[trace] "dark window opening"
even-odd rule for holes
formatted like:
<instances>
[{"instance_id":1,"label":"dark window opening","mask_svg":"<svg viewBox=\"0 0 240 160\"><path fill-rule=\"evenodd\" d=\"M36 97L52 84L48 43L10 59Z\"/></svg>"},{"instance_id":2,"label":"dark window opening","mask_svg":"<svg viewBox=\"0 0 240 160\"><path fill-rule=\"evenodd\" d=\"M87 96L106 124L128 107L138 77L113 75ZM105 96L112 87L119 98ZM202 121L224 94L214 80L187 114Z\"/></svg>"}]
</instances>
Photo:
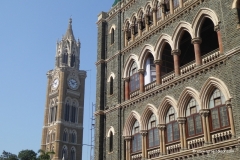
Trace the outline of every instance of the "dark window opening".
<instances>
[{"instance_id":1,"label":"dark window opening","mask_svg":"<svg viewBox=\"0 0 240 160\"><path fill-rule=\"evenodd\" d=\"M174 65L173 56L171 54L171 48L169 44L167 43L166 43L162 52L162 61L161 72L161 76L162 76L170 72L174 71Z\"/></svg>"},{"instance_id":2,"label":"dark window opening","mask_svg":"<svg viewBox=\"0 0 240 160\"><path fill-rule=\"evenodd\" d=\"M65 105L65 112L64 119L65 121L69 121L69 119L70 107L68 103Z\"/></svg>"},{"instance_id":3,"label":"dark window opening","mask_svg":"<svg viewBox=\"0 0 240 160\"><path fill-rule=\"evenodd\" d=\"M113 150L113 134L114 133L110 132L109 143L109 152L112 152Z\"/></svg>"},{"instance_id":4,"label":"dark window opening","mask_svg":"<svg viewBox=\"0 0 240 160\"><path fill-rule=\"evenodd\" d=\"M131 28L129 22L127 25L127 39L128 41L131 40Z\"/></svg>"},{"instance_id":5,"label":"dark window opening","mask_svg":"<svg viewBox=\"0 0 240 160\"><path fill-rule=\"evenodd\" d=\"M111 44L115 43L114 42L114 29L112 27L111 32Z\"/></svg>"},{"instance_id":6,"label":"dark window opening","mask_svg":"<svg viewBox=\"0 0 240 160\"><path fill-rule=\"evenodd\" d=\"M147 14L148 18L148 25L152 25L153 23L153 13L151 7L149 7L148 10Z\"/></svg>"},{"instance_id":7,"label":"dark window opening","mask_svg":"<svg viewBox=\"0 0 240 160\"><path fill-rule=\"evenodd\" d=\"M74 123L76 122L76 109L77 111L76 107L72 106L71 113L71 122Z\"/></svg>"},{"instance_id":8,"label":"dark window opening","mask_svg":"<svg viewBox=\"0 0 240 160\"><path fill-rule=\"evenodd\" d=\"M135 16L133 21L134 27L134 35L137 35L138 33L138 25L136 17Z\"/></svg>"},{"instance_id":9,"label":"dark window opening","mask_svg":"<svg viewBox=\"0 0 240 160\"><path fill-rule=\"evenodd\" d=\"M205 19L201 27L200 31L200 35L202 39L201 48L201 54L202 56L218 48L219 48L217 33L214 30L214 25L212 21L208 18L205 18Z\"/></svg>"},{"instance_id":10,"label":"dark window opening","mask_svg":"<svg viewBox=\"0 0 240 160\"><path fill-rule=\"evenodd\" d=\"M64 53L62 59L62 63L68 64L68 54L66 53Z\"/></svg>"},{"instance_id":11,"label":"dark window opening","mask_svg":"<svg viewBox=\"0 0 240 160\"><path fill-rule=\"evenodd\" d=\"M135 152L141 151L142 147L142 137L140 133L139 132L139 125L138 121L136 121L133 127L132 134L132 150L133 154Z\"/></svg>"},{"instance_id":12,"label":"dark window opening","mask_svg":"<svg viewBox=\"0 0 240 160\"><path fill-rule=\"evenodd\" d=\"M130 70L130 92L132 92L138 89L139 89L139 77L138 70L136 62L134 62L131 67Z\"/></svg>"},{"instance_id":13,"label":"dark window opening","mask_svg":"<svg viewBox=\"0 0 240 160\"><path fill-rule=\"evenodd\" d=\"M71 56L71 67L74 67L75 65L75 55L73 53Z\"/></svg>"},{"instance_id":14,"label":"dark window opening","mask_svg":"<svg viewBox=\"0 0 240 160\"><path fill-rule=\"evenodd\" d=\"M141 15L141 29L144 30L145 28L145 17L143 13L143 12L139 15Z\"/></svg>"},{"instance_id":15,"label":"dark window opening","mask_svg":"<svg viewBox=\"0 0 240 160\"><path fill-rule=\"evenodd\" d=\"M110 81L110 95L114 94L113 93L113 78L111 76Z\"/></svg>"},{"instance_id":16,"label":"dark window opening","mask_svg":"<svg viewBox=\"0 0 240 160\"><path fill-rule=\"evenodd\" d=\"M192 39L190 35L187 31L184 31L184 32L180 40L180 48L181 52L180 57L180 66L182 66L190 62L195 60L194 46L191 42Z\"/></svg>"},{"instance_id":17,"label":"dark window opening","mask_svg":"<svg viewBox=\"0 0 240 160\"><path fill-rule=\"evenodd\" d=\"M166 15L170 13L170 0L164 0L163 9L163 11Z\"/></svg>"}]
</instances>

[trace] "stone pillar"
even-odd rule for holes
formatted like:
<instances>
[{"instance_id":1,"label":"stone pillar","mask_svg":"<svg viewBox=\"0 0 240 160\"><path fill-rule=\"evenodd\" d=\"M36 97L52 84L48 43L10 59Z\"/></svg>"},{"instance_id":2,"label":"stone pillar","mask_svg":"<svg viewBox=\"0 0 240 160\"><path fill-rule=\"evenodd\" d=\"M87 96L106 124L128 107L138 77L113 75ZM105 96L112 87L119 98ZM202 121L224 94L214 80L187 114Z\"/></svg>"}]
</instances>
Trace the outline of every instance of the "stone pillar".
<instances>
[{"instance_id":1,"label":"stone pillar","mask_svg":"<svg viewBox=\"0 0 240 160\"><path fill-rule=\"evenodd\" d=\"M145 16L145 25L146 31L149 31L149 25L148 21L149 23L149 18L147 14L143 15Z\"/></svg>"},{"instance_id":2,"label":"stone pillar","mask_svg":"<svg viewBox=\"0 0 240 160\"><path fill-rule=\"evenodd\" d=\"M142 159L147 159L147 131L145 130L141 130L140 132L142 136Z\"/></svg>"},{"instance_id":3,"label":"stone pillar","mask_svg":"<svg viewBox=\"0 0 240 160\"><path fill-rule=\"evenodd\" d=\"M201 38L197 37L199 38L193 38L192 41L193 46L194 44L195 59L196 66L200 66L202 64L201 53L200 45L202 41Z\"/></svg>"},{"instance_id":4,"label":"stone pillar","mask_svg":"<svg viewBox=\"0 0 240 160\"><path fill-rule=\"evenodd\" d=\"M135 39L134 26L134 24L132 24L131 27L131 40L134 41Z\"/></svg>"},{"instance_id":5,"label":"stone pillar","mask_svg":"<svg viewBox=\"0 0 240 160\"><path fill-rule=\"evenodd\" d=\"M208 120L209 110L207 109L201 109L199 112L202 118L203 127L204 137L204 142L205 144L209 144L211 141L210 133L209 130L210 132Z\"/></svg>"},{"instance_id":6,"label":"stone pillar","mask_svg":"<svg viewBox=\"0 0 240 160\"><path fill-rule=\"evenodd\" d=\"M165 155L166 154L165 139L165 131L166 125L164 124L158 124L159 133L160 139L160 151L161 155Z\"/></svg>"},{"instance_id":7,"label":"stone pillar","mask_svg":"<svg viewBox=\"0 0 240 160\"><path fill-rule=\"evenodd\" d=\"M155 6L152 11L153 13L153 26L156 26L157 24L157 10Z\"/></svg>"},{"instance_id":8,"label":"stone pillar","mask_svg":"<svg viewBox=\"0 0 240 160\"><path fill-rule=\"evenodd\" d=\"M138 70L139 74L139 80L140 86L139 84L140 90L139 89L140 93L143 93L145 91L144 80L144 73L145 73L144 69L140 69Z\"/></svg>"},{"instance_id":9,"label":"stone pillar","mask_svg":"<svg viewBox=\"0 0 240 160\"><path fill-rule=\"evenodd\" d=\"M221 34L219 25L216 25L214 28L214 29L217 33L218 40L219 46L219 50L220 54L223 54L223 46Z\"/></svg>"},{"instance_id":10,"label":"stone pillar","mask_svg":"<svg viewBox=\"0 0 240 160\"><path fill-rule=\"evenodd\" d=\"M130 78L128 77L124 79L125 85L125 100L129 100L130 99L129 86L129 82Z\"/></svg>"},{"instance_id":11,"label":"stone pillar","mask_svg":"<svg viewBox=\"0 0 240 160\"><path fill-rule=\"evenodd\" d=\"M125 136L124 139L126 143L126 160L131 160L130 154L131 152L131 136Z\"/></svg>"},{"instance_id":12,"label":"stone pillar","mask_svg":"<svg viewBox=\"0 0 240 160\"><path fill-rule=\"evenodd\" d=\"M174 12L173 0L170 0L170 14L173 14Z\"/></svg>"},{"instance_id":13,"label":"stone pillar","mask_svg":"<svg viewBox=\"0 0 240 160\"><path fill-rule=\"evenodd\" d=\"M137 20L138 24L138 32L139 36L142 36L142 23L141 25L142 21L143 20L139 19Z\"/></svg>"},{"instance_id":14,"label":"stone pillar","mask_svg":"<svg viewBox=\"0 0 240 160\"><path fill-rule=\"evenodd\" d=\"M127 41L128 36L127 33L128 35L128 30L126 28L124 31L124 37L125 47L128 46L128 39Z\"/></svg>"},{"instance_id":15,"label":"stone pillar","mask_svg":"<svg viewBox=\"0 0 240 160\"><path fill-rule=\"evenodd\" d=\"M235 131L235 127L233 117L232 108L231 101L229 100L227 101L225 102L227 103L225 103L228 109L229 119L230 123L229 121L231 129L232 138L235 138L236 136Z\"/></svg>"},{"instance_id":16,"label":"stone pillar","mask_svg":"<svg viewBox=\"0 0 240 160\"><path fill-rule=\"evenodd\" d=\"M186 118L184 117L178 117L177 120L179 124L180 139L181 145L181 150L187 149L186 142L186 137L185 130L184 131L185 127Z\"/></svg>"},{"instance_id":17,"label":"stone pillar","mask_svg":"<svg viewBox=\"0 0 240 160\"><path fill-rule=\"evenodd\" d=\"M183 7L183 0L179 0L180 9L181 8Z\"/></svg>"},{"instance_id":18,"label":"stone pillar","mask_svg":"<svg viewBox=\"0 0 240 160\"><path fill-rule=\"evenodd\" d=\"M181 52L181 51L177 49L178 50L172 50L172 53L174 61L174 66L175 76L179 76L180 74L180 63L179 59Z\"/></svg>"},{"instance_id":19,"label":"stone pillar","mask_svg":"<svg viewBox=\"0 0 240 160\"><path fill-rule=\"evenodd\" d=\"M156 70L156 85L160 85L162 83L161 80L161 67L162 61L160 60L155 60L154 62Z\"/></svg>"}]
</instances>

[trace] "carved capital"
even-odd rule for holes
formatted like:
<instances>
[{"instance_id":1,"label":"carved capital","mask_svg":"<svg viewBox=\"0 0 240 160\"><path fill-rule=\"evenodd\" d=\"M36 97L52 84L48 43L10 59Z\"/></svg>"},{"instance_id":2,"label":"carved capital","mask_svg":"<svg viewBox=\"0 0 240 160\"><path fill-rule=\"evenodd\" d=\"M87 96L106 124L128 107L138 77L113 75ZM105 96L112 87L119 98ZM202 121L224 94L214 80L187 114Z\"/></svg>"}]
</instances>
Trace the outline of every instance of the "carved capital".
<instances>
[{"instance_id":1,"label":"carved capital","mask_svg":"<svg viewBox=\"0 0 240 160\"><path fill-rule=\"evenodd\" d=\"M152 10L154 13L157 12L157 8L155 7L153 7Z\"/></svg>"},{"instance_id":2,"label":"carved capital","mask_svg":"<svg viewBox=\"0 0 240 160\"><path fill-rule=\"evenodd\" d=\"M186 118L184 117L178 117L177 120L179 124L185 124L186 120Z\"/></svg>"},{"instance_id":3,"label":"carved capital","mask_svg":"<svg viewBox=\"0 0 240 160\"><path fill-rule=\"evenodd\" d=\"M232 108L231 100L227 100L225 103L227 107L228 108Z\"/></svg>"},{"instance_id":4,"label":"carved capital","mask_svg":"<svg viewBox=\"0 0 240 160\"><path fill-rule=\"evenodd\" d=\"M142 136L147 136L148 131L146 130L141 130L140 133Z\"/></svg>"},{"instance_id":5,"label":"carved capital","mask_svg":"<svg viewBox=\"0 0 240 160\"><path fill-rule=\"evenodd\" d=\"M157 126L159 130L160 130L164 131L166 127L166 125L164 124L158 124Z\"/></svg>"},{"instance_id":6,"label":"carved capital","mask_svg":"<svg viewBox=\"0 0 240 160\"><path fill-rule=\"evenodd\" d=\"M181 50L177 49L176 50L172 50L171 53L172 55L176 55L180 56L181 52Z\"/></svg>"},{"instance_id":7,"label":"carved capital","mask_svg":"<svg viewBox=\"0 0 240 160\"><path fill-rule=\"evenodd\" d=\"M128 77L126 77L122 79L126 82L129 82L130 78Z\"/></svg>"},{"instance_id":8,"label":"carved capital","mask_svg":"<svg viewBox=\"0 0 240 160\"><path fill-rule=\"evenodd\" d=\"M131 136L123 136L125 141L129 141L133 138Z\"/></svg>"},{"instance_id":9,"label":"carved capital","mask_svg":"<svg viewBox=\"0 0 240 160\"><path fill-rule=\"evenodd\" d=\"M202 43L202 39L199 37L195 37L197 38L193 38L191 42L193 44L201 44Z\"/></svg>"},{"instance_id":10,"label":"carved capital","mask_svg":"<svg viewBox=\"0 0 240 160\"><path fill-rule=\"evenodd\" d=\"M210 112L209 113L209 109L201 109L199 112L200 115L206 117L208 116Z\"/></svg>"},{"instance_id":11,"label":"carved capital","mask_svg":"<svg viewBox=\"0 0 240 160\"><path fill-rule=\"evenodd\" d=\"M220 32L220 27L221 26L218 25L214 26L214 31L218 32L219 30Z\"/></svg>"},{"instance_id":12,"label":"carved capital","mask_svg":"<svg viewBox=\"0 0 240 160\"><path fill-rule=\"evenodd\" d=\"M157 65L161 65L162 64L162 60L154 60L154 64Z\"/></svg>"},{"instance_id":13,"label":"carved capital","mask_svg":"<svg viewBox=\"0 0 240 160\"><path fill-rule=\"evenodd\" d=\"M144 74L145 72L145 70L143 69L139 69L138 72L140 74Z\"/></svg>"}]
</instances>

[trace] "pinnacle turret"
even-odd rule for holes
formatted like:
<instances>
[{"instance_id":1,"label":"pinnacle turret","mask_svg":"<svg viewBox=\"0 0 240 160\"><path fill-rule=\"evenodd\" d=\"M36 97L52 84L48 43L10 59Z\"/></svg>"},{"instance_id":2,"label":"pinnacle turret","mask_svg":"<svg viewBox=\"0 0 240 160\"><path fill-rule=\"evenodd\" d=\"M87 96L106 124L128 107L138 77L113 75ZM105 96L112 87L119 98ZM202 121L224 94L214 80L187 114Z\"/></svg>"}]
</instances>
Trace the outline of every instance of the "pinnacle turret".
<instances>
[{"instance_id":1,"label":"pinnacle turret","mask_svg":"<svg viewBox=\"0 0 240 160\"><path fill-rule=\"evenodd\" d=\"M75 40L73 33L72 26L72 17L71 19L70 17L69 22L68 28L64 37L62 38L66 40L67 39Z\"/></svg>"}]
</instances>

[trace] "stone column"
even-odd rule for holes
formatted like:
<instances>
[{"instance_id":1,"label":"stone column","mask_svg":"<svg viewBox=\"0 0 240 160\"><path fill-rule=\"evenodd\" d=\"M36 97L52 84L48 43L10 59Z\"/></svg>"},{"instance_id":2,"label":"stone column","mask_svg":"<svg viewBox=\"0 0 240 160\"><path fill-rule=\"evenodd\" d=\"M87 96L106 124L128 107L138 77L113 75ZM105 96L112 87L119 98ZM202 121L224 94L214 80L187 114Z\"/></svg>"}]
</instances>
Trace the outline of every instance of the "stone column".
<instances>
[{"instance_id":1,"label":"stone column","mask_svg":"<svg viewBox=\"0 0 240 160\"><path fill-rule=\"evenodd\" d=\"M128 46L128 39L127 41L128 36L127 33L128 35L128 30L126 28L124 31L124 37L125 47Z\"/></svg>"},{"instance_id":2,"label":"stone column","mask_svg":"<svg viewBox=\"0 0 240 160\"><path fill-rule=\"evenodd\" d=\"M202 118L203 127L204 137L204 142L205 144L209 144L211 141L209 126L208 120L209 110L207 109L201 109L199 112Z\"/></svg>"},{"instance_id":3,"label":"stone column","mask_svg":"<svg viewBox=\"0 0 240 160\"><path fill-rule=\"evenodd\" d=\"M231 101L229 100L227 101L225 102L227 103L225 103L228 109L229 119L230 123L229 121L231 129L232 138L235 138L236 136L235 131L235 127L233 117L232 108Z\"/></svg>"},{"instance_id":4,"label":"stone column","mask_svg":"<svg viewBox=\"0 0 240 160\"><path fill-rule=\"evenodd\" d=\"M140 86L139 84L140 90L139 89L140 93L143 93L145 91L144 80L144 73L145 73L144 69L140 69L138 70L139 74L139 80Z\"/></svg>"},{"instance_id":5,"label":"stone column","mask_svg":"<svg viewBox=\"0 0 240 160\"><path fill-rule=\"evenodd\" d=\"M183 0L179 0L180 9L181 8L183 7Z\"/></svg>"},{"instance_id":6,"label":"stone column","mask_svg":"<svg viewBox=\"0 0 240 160\"><path fill-rule=\"evenodd\" d=\"M149 18L147 14L143 15L145 16L145 25L146 31L149 31L149 25L148 21L149 23Z\"/></svg>"},{"instance_id":7,"label":"stone column","mask_svg":"<svg viewBox=\"0 0 240 160\"><path fill-rule=\"evenodd\" d=\"M181 52L178 48L177 50L172 50L172 53L174 61L174 66L175 76L179 76L180 74L180 63L179 59Z\"/></svg>"},{"instance_id":8,"label":"stone column","mask_svg":"<svg viewBox=\"0 0 240 160\"><path fill-rule=\"evenodd\" d=\"M184 131L185 127L186 118L184 117L178 117L177 120L179 124L180 139L181 145L181 150L187 149L186 143L186 139L185 130Z\"/></svg>"},{"instance_id":9,"label":"stone column","mask_svg":"<svg viewBox=\"0 0 240 160\"><path fill-rule=\"evenodd\" d=\"M142 136L142 159L147 159L147 131L145 130L141 130L140 132Z\"/></svg>"},{"instance_id":10,"label":"stone column","mask_svg":"<svg viewBox=\"0 0 240 160\"><path fill-rule=\"evenodd\" d=\"M219 50L220 54L223 54L223 46L221 34L220 30L220 26L218 25L217 24L214 28L214 29L217 33L218 40L219 46Z\"/></svg>"},{"instance_id":11,"label":"stone column","mask_svg":"<svg viewBox=\"0 0 240 160\"><path fill-rule=\"evenodd\" d=\"M195 59L196 66L200 66L202 63L201 54L200 45L202 41L201 38L197 37L198 38L193 38L192 41L193 46L194 44Z\"/></svg>"},{"instance_id":12,"label":"stone column","mask_svg":"<svg viewBox=\"0 0 240 160\"><path fill-rule=\"evenodd\" d=\"M170 0L170 14L173 14L174 12L173 0Z\"/></svg>"},{"instance_id":13,"label":"stone column","mask_svg":"<svg viewBox=\"0 0 240 160\"><path fill-rule=\"evenodd\" d=\"M139 19L137 20L138 24L138 32L139 36L142 36L142 23L141 25L142 21L143 20Z\"/></svg>"},{"instance_id":14,"label":"stone column","mask_svg":"<svg viewBox=\"0 0 240 160\"><path fill-rule=\"evenodd\" d=\"M131 152L131 136L125 136L124 139L126 142L126 160L131 160L130 154Z\"/></svg>"},{"instance_id":15,"label":"stone column","mask_svg":"<svg viewBox=\"0 0 240 160\"><path fill-rule=\"evenodd\" d=\"M134 41L135 39L134 26L134 24L132 24L131 27L131 40Z\"/></svg>"},{"instance_id":16,"label":"stone column","mask_svg":"<svg viewBox=\"0 0 240 160\"><path fill-rule=\"evenodd\" d=\"M152 10L153 14L153 26L156 26L157 24L157 10L155 6Z\"/></svg>"},{"instance_id":17,"label":"stone column","mask_svg":"<svg viewBox=\"0 0 240 160\"><path fill-rule=\"evenodd\" d=\"M154 60L154 62L156 70L156 85L160 85L162 83L161 80L161 67L162 61L160 60Z\"/></svg>"},{"instance_id":18,"label":"stone column","mask_svg":"<svg viewBox=\"0 0 240 160\"><path fill-rule=\"evenodd\" d=\"M166 154L165 139L165 133L166 125L164 124L158 124L159 133L160 139L160 151L161 155L165 155Z\"/></svg>"},{"instance_id":19,"label":"stone column","mask_svg":"<svg viewBox=\"0 0 240 160\"><path fill-rule=\"evenodd\" d=\"M125 85L125 100L129 100L130 99L129 86L129 82L130 78L128 77L124 79Z\"/></svg>"}]
</instances>

